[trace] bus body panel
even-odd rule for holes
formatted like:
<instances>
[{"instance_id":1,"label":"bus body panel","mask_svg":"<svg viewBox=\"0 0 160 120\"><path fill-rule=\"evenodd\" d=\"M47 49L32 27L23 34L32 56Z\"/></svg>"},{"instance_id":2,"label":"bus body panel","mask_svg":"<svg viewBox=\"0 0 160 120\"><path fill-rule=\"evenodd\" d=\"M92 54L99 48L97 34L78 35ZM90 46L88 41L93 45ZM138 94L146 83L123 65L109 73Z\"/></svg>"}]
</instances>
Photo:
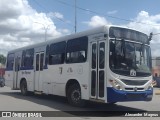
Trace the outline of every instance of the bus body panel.
<instances>
[{"instance_id":1,"label":"bus body panel","mask_svg":"<svg viewBox=\"0 0 160 120\"><path fill-rule=\"evenodd\" d=\"M20 83L23 78L27 81L27 87L28 91L36 92L40 92L45 94L49 94L62 96L66 96L67 88L66 90L66 85L69 80L75 80L79 83L81 91L81 98L87 100L91 100L106 103L112 103L122 101L148 101L152 99L153 89L149 89L151 85L151 77L129 77L117 74L110 70L110 45L109 30L110 26L104 26L96 29L85 32L74 34L76 35L70 35L63 37L57 39L52 41L48 41L34 45L33 45L15 50L9 52L8 55L13 54L10 58L12 59L13 63L13 69L6 69L5 80L6 78L6 85L14 89L20 89ZM67 63L67 45L72 41L82 37L86 37L88 41L87 52L87 56L86 61L77 63ZM50 63L50 58L47 58L47 52L51 52L51 45L61 42L66 42L65 55L64 62L59 64L54 64ZM34 54L31 54L30 57L33 57L33 66L27 67L23 67L21 62L23 62L23 52L28 50L34 50ZM127 85L122 82L121 79L129 80L131 81L135 79L139 80L139 81L143 80L147 80L148 82L141 86L136 87L136 85ZM123 90L116 90L112 85L111 81L117 81L121 86ZM128 91L125 89L135 89L135 91ZM55 54L49 53L50 57L53 57ZM138 91L139 88L143 88L143 90ZM75 49L79 49L78 46L76 46ZM31 58L27 58L28 60L32 60ZM12 58L14 54L14 61ZM71 51L75 54L75 51ZM46 48L49 46L49 49ZM71 56L71 53L68 54Z\"/></svg>"},{"instance_id":2,"label":"bus body panel","mask_svg":"<svg viewBox=\"0 0 160 120\"><path fill-rule=\"evenodd\" d=\"M6 86L11 88L12 90L13 88L13 71L5 71L5 84Z\"/></svg>"},{"instance_id":3,"label":"bus body panel","mask_svg":"<svg viewBox=\"0 0 160 120\"><path fill-rule=\"evenodd\" d=\"M89 65L88 66L88 62L84 63L78 63L72 65L68 64L58 65L48 65L48 69L45 70L42 74L42 76L46 79L43 82L43 92L46 94L51 94L63 96L66 96L66 85L69 80L73 79L78 81L81 87L82 97L83 99L87 99L89 98L88 93L89 86L88 85L88 69L87 69Z\"/></svg>"}]
</instances>

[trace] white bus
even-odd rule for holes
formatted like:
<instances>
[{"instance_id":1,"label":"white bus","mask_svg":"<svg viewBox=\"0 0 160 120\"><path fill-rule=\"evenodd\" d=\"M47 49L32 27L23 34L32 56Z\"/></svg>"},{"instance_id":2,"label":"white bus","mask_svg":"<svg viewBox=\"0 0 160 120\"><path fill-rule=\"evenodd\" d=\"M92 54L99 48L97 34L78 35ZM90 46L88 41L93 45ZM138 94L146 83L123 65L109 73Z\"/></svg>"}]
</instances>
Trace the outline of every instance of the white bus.
<instances>
[{"instance_id":1,"label":"white bus","mask_svg":"<svg viewBox=\"0 0 160 120\"><path fill-rule=\"evenodd\" d=\"M37 94L49 94L62 96L66 96L70 104L77 106L84 105L84 101L88 100L106 103L112 103L126 101L151 101L153 93L151 70L151 58L150 41L147 35L139 31L117 26L102 26L94 29L66 36L34 45L32 45L14 50L8 52L6 66L5 79L6 85L14 89L20 89L22 94L26 96L28 92L33 92Z\"/></svg>"}]
</instances>

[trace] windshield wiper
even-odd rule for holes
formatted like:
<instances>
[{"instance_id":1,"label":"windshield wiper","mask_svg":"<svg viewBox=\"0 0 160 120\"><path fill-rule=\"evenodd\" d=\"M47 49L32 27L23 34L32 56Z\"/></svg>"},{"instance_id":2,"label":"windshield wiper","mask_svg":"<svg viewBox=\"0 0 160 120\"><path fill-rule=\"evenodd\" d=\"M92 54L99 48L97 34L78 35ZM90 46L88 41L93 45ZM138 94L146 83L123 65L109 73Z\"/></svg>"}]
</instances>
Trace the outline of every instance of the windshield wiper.
<instances>
[{"instance_id":1,"label":"windshield wiper","mask_svg":"<svg viewBox=\"0 0 160 120\"><path fill-rule=\"evenodd\" d=\"M116 68L116 65L115 64L117 63L116 58L116 47L117 41L116 36L114 42L115 42L114 45L113 58L114 68Z\"/></svg>"},{"instance_id":2,"label":"windshield wiper","mask_svg":"<svg viewBox=\"0 0 160 120\"><path fill-rule=\"evenodd\" d=\"M126 53L125 48L125 43L124 39L120 39L122 40L121 47L121 56L123 56L123 60L127 59L126 58L126 56L125 51Z\"/></svg>"},{"instance_id":3,"label":"windshield wiper","mask_svg":"<svg viewBox=\"0 0 160 120\"><path fill-rule=\"evenodd\" d=\"M116 48L117 40L115 36L114 35L115 39L111 40L110 43L110 61L111 59L110 64L112 67L113 68L115 69L117 65L116 66L117 63L116 58L117 60L116 53Z\"/></svg>"},{"instance_id":4,"label":"windshield wiper","mask_svg":"<svg viewBox=\"0 0 160 120\"><path fill-rule=\"evenodd\" d=\"M141 43L140 54L140 66L142 63L142 57L144 57L143 54L144 46L144 42L142 45Z\"/></svg>"}]
</instances>

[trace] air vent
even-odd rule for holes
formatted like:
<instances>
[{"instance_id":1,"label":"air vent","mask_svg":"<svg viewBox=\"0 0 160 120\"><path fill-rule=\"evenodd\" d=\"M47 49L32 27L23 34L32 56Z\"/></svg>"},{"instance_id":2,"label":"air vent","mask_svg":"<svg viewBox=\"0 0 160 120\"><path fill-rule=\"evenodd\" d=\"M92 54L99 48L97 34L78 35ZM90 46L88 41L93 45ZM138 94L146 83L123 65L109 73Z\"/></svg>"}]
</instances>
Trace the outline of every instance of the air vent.
<instances>
[{"instance_id":1,"label":"air vent","mask_svg":"<svg viewBox=\"0 0 160 120\"><path fill-rule=\"evenodd\" d=\"M135 91L134 88L125 88L125 90L130 91ZM145 89L143 88L136 88L137 91L141 91Z\"/></svg>"},{"instance_id":2,"label":"air vent","mask_svg":"<svg viewBox=\"0 0 160 120\"><path fill-rule=\"evenodd\" d=\"M138 86L146 84L148 81L149 80L129 80L121 79L121 81L127 85L131 85Z\"/></svg>"}]
</instances>

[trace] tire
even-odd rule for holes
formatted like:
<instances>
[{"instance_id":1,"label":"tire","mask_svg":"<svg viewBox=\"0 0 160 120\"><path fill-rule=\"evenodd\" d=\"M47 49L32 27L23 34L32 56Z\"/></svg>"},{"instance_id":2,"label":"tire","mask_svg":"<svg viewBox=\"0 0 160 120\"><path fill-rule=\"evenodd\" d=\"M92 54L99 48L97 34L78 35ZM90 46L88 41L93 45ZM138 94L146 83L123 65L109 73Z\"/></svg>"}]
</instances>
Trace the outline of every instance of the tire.
<instances>
[{"instance_id":1,"label":"tire","mask_svg":"<svg viewBox=\"0 0 160 120\"><path fill-rule=\"evenodd\" d=\"M4 87L5 85L6 84L2 83L1 87Z\"/></svg>"},{"instance_id":2,"label":"tire","mask_svg":"<svg viewBox=\"0 0 160 120\"><path fill-rule=\"evenodd\" d=\"M67 97L68 101L71 105L79 107L83 107L85 105L85 101L81 99L81 93L80 86L78 84L74 84L70 86L67 92Z\"/></svg>"},{"instance_id":3,"label":"tire","mask_svg":"<svg viewBox=\"0 0 160 120\"><path fill-rule=\"evenodd\" d=\"M20 87L21 89L22 96L23 95L25 96L28 95L27 84L25 80L23 80Z\"/></svg>"},{"instance_id":4,"label":"tire","mask_svg":"<svg viewBox=\"0 0 160 120\"><path fill-rule=\"evenodd\" d=\"M4 87L5 85L2 81L0 84L0 87Z\"/></svg>"}]
</instances>

